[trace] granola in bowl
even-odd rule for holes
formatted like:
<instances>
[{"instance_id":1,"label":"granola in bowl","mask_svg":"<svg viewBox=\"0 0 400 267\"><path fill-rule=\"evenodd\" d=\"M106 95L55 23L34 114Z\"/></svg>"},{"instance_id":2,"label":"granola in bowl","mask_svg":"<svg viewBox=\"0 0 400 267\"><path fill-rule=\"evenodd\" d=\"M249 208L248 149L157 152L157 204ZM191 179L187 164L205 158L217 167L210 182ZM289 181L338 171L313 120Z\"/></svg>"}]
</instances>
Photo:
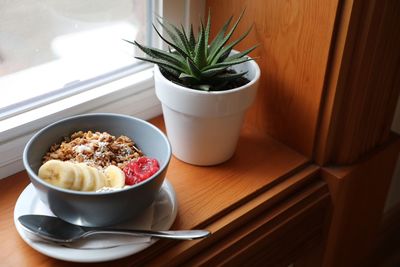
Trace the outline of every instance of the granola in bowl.
<instances>
[{"instance_id":1,"label":"granola in bowl","mask_svg":"<svg viewBox=\"0 0 400 267\"><path fill-rule=\"evenodd\" d=\"M52 159L81 163L83 162L92 167L103 169L110 165L114 165L122 169L132 160L136 159L144 155L141 150L137 148L135 142L127 136L122 135L118 137L112 135L106 132L79 131L74 133L69 137L65 137L63 142L60 144L54 144L50 147L49 152L43 157L43 163L44 163Z\"/></svg>"},{"instance_id":2,"label":"granola in bowl","mask_svg":"<svg viewBox=\"0 0 400 267\"><path fill-rule=\"evenodd\" d=\"M134 141L130 138L124 135L117 137L106 132L90 131L85 132L79 131L66 138L60 144L53 144L43 158L43 164L39 170L38 176L49 183L62 188L83 191L107 192L124 188L127 186L139 183L150 177L159 170L159 165L157 160L144 156L142 151L138 149Z\"/></svg>"}]
</instances>

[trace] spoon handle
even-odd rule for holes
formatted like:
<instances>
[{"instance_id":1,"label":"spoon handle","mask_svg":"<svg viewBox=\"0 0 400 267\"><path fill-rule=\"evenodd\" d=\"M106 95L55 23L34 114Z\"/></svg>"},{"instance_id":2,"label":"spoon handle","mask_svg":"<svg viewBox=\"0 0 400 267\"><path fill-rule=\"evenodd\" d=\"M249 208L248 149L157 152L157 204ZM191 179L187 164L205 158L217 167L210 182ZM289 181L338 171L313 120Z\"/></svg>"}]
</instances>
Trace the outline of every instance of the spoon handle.
<instances>
[{"instance_id":1,"label":"spoon handle","mask_svg":"<svg viewBox=\"0 0 400 267\"><path fill-rule=\"evenodd\" d=\"M95 229L87 227L81 227L87 231L82 237L86 237L91 235L100 234L118 234L138 236L146 236L151 237L164 238L184 240L190 240L197 239L209 236L212 232L205 230L179 230L173 231L175 230L162 231L144 230L112 229Z\"/></svg>"}]
</instances>

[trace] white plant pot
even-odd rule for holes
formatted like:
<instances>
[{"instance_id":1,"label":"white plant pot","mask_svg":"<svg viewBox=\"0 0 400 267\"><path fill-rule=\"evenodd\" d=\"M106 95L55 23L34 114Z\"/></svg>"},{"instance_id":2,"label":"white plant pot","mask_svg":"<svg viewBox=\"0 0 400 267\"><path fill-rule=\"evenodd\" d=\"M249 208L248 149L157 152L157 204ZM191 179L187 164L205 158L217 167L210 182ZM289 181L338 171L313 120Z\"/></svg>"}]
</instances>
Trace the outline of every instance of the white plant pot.
<instances>
[{"instance_id":1,"label":"white plant pot","mask_svg":"<svg viewBox=\"0 0 400 267\"><path fill-rule=\"evenodd\" d=\"M154 70L156 94L162 104L162 108L168 137L172 147L172 153L179 159L190 164L206 166L219 164L231 158L235 151L243 120L244 115L246 111L254 101L256 95L260 73L260 69L255 61L250 61L234 66L234 70L241 71L247 70L246 78L251 81L247 84L237 88L225 91L201 91L188 88L175 84L164 77L156 64Z\"/></svg>"}]
</instances>

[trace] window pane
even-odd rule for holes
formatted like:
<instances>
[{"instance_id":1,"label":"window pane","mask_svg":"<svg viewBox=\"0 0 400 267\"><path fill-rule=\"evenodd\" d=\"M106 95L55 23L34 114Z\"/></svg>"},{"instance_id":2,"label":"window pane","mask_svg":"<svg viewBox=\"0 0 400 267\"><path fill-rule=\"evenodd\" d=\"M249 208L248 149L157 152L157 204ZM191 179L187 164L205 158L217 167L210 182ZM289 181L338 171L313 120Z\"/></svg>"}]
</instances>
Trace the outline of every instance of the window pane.
<instances>
[{"instance_id":1,"label":"window pane","mask_svg":"<svg viewBox=\"0 0 400 267\"><path fill-rule=\"evenodd\" d=\"M39 95L45 94L72 84L87 80L138 62L133 59L134 51L132 47L121 39L136 40L145 43L150 37L146 31L149 21L148 14L152 14L146 0L35 0L0 0L0 87L7 97L0 97L0 114L6 107Z\"/></svg>"}]
</instances>

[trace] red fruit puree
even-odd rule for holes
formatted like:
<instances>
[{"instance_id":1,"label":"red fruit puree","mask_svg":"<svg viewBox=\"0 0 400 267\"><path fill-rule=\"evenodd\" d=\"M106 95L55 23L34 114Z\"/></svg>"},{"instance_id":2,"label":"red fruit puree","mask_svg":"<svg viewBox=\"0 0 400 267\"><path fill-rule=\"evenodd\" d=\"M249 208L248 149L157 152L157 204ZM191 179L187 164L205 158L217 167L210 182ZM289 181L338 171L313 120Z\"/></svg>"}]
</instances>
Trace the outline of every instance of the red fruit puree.
<instances>
[{"instance_id":1,"label":"red fruit puree","mask_svg":"<svg viewBox=\"0 0 400 267\"><path fill-rule=\"evenodd\" d=\"M143 181L147 179L157 172L159 169L159 164L157 160L153 158L145 157L147 156L142 156L135 160L133 160L127 164L125 168L123 170L125 174L125 184L128 185L133 185Z\"/></svg>"}]
</instances>

